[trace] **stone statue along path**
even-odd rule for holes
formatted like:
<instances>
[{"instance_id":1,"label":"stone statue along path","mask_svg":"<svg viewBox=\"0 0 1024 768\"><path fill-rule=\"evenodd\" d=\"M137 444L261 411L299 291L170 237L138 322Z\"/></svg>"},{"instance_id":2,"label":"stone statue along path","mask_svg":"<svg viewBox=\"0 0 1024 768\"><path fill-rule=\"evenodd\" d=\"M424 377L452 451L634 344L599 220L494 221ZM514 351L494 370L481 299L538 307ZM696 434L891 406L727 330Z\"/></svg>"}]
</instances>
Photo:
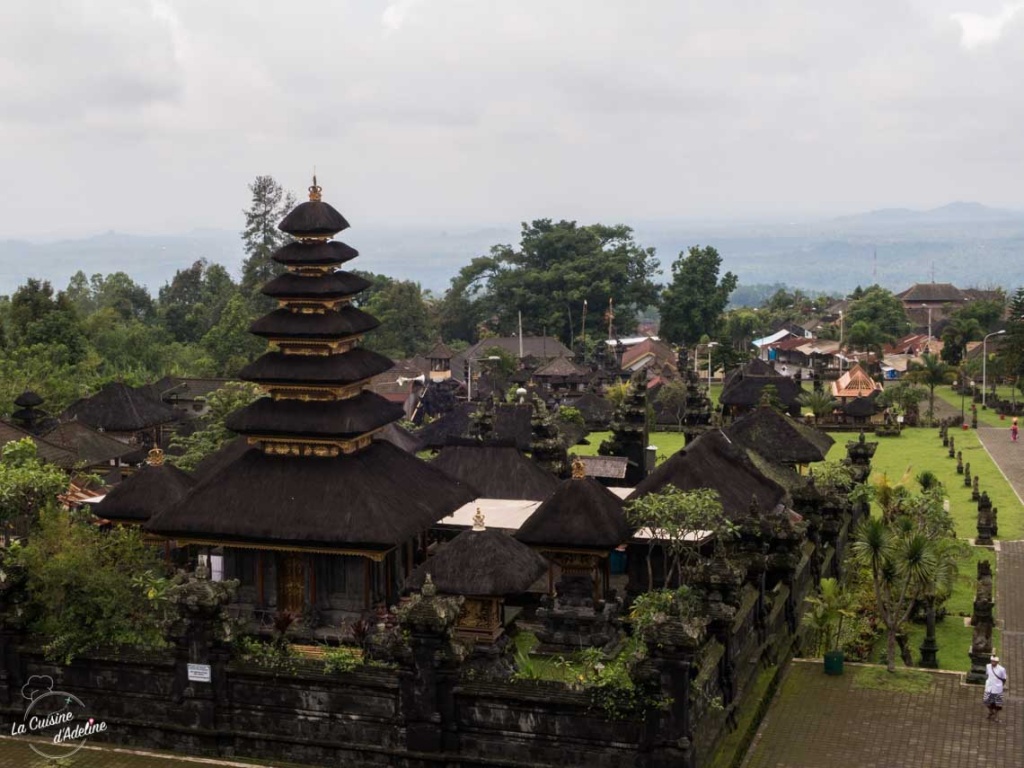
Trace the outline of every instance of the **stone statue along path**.
<instances>
[{"instance_id":1,"label":"stone statue along path","mask_svg":"<svg viewBox=\"0 0 1024 768\"><path fill-rule=\"evenodd\" d=\"M1024 541L997 541L996 605L1002 648L997 649L1009 678L1001 724L986 723L982 686L966 685L960 673L928 672L933 684L928 693L909 693L858 687L856 666L850 664L842 677L825 677L820 661L794 661L789 667L748 754L743 768L992 768L1021 768L1024 764ZM1024 434L1016 444L1010 441L1009 428L980 427L976 434L1019 498L1024 499Z\"/></svg>"}]
</instances>

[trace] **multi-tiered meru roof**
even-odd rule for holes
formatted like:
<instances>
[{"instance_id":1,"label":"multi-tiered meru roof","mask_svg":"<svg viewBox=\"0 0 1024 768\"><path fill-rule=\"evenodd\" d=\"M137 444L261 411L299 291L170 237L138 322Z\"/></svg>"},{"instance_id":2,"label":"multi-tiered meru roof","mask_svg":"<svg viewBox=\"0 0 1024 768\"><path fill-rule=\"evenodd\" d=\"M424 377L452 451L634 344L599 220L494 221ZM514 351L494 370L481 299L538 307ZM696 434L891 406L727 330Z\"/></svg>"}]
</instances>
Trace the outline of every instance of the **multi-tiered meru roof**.
<instances>
[{"instance_id":1,"label":"multi-tiered meru roof","mask_svg":"<svg viewBox=\"0 0 1024 768\"><path fill-rule=\"evenodd\" d=\"M371 378L393 367L390 359L359 346L364 334L379 325L375 318L351 305L352 299L369 285L365 279L336 267L358 256L354 249L331 238L350 226L343 216L323 199L315 178L308 200L289 213L278 227L295 240L276 251L272 258L288 270L264 286L263 293L278 301L278 308L252 323L251 332L268 340L272 349L241 371L240 378L257 383L267 395L231 415L227 427L247 437L250 449L202 481L184 500L152 519L150 530L185 541L376 555L422 531L474 497L467 487L385 441L372 441L375 433L403 416L401 407L364 388Z\"/></svg>"}]
</instances>

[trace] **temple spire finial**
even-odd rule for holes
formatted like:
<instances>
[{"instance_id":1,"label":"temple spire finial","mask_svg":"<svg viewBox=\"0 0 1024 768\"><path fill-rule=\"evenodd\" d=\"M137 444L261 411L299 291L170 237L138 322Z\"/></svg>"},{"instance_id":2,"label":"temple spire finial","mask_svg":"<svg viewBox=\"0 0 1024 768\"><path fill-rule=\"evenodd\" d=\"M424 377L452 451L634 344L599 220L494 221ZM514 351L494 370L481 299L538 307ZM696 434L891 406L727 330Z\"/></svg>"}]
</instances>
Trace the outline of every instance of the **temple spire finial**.
<instances>
[{"instance_id":1,"label":"temple spire finial","mask_svg":"<svg viewBox=\"0 0 1024 768\"><path fill-rule=\"evenodd\" d=\"M312 186L308 187L309 195L309 200L315 202L320 202L322 198L322 188L317 184L317 180L315 168L314 169Z\"/></svg>"},{"instance_id":2,"label":"temple spire finial","mask_svg":"<svg viewBox=\"0 0 1024 768\"><path fill-rule=\"evenodd\" d=\"M571 466L572 476L573 479L584 479L586 476L586 468L585 464L581 458L575 457L572 462Z\"/></svg>"},{"instance_id":3,"label":"temple spire finial","mask_svg":"<svg viewBox=\"0 0 1024 768\"><path fill-rule=\"evenodd\" d=\"M473 524L472 531L481 531L485 530L484 520L484 516L480 508L477 506L477 511L473 518Z\"/></svg>"},{"instance_id":4,"label":"temple spire finial","mask_svg":"<svg viewBox=\"0 0 1024 768\"><path fill-rule=\"evenodd\" d=\"M150 466L162 466L164 463L164 453L160 448L154 447L147 454L146 464Z\"/></svg>"}]
</instances>

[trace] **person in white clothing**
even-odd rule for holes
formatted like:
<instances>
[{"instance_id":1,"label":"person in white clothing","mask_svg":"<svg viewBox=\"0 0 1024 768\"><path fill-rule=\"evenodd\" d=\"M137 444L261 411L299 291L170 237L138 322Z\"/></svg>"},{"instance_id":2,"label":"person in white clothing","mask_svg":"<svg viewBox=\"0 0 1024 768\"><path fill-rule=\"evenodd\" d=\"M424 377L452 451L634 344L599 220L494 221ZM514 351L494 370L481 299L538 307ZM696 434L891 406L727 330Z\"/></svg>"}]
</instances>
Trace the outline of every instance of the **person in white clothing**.
<instances>
[{"instance_id":1,"label":"person in white clothing","mask_svg":"<svg viewBox=\"0 0 1024 768\"><path fill-rule=\"evenodd\" d=\"M989 709L987 720L999 722L999 713L1003 706L1003 693L1007 678L1006 670L999 662L999 658L993 654L986 668L986 681L983 702Z\"/></svg>"}]
</instances>

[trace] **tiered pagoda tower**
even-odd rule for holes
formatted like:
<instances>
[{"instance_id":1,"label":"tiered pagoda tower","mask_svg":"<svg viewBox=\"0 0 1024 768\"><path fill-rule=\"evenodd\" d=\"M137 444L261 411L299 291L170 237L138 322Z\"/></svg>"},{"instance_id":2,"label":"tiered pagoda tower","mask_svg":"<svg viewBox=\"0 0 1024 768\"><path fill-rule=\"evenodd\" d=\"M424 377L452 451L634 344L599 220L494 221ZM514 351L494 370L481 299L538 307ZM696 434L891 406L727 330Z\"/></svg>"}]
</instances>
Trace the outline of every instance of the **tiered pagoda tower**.
<instances>
[{"instance_id":1,"label":"tiered pagoda tower","mask_svg":"<svg viewBox=\"0 0 1024 768\"><path fill-rule=\"evenodd\" d=\"M240 599L255 608L288 610L333 623L350 611L393 600L402 578L413 567L418 538L437 521L474 497L465 486L386 441L373 441L374 434L403 416L402 408L365 388L371 378L393 367L390 359L358 346L364 334L379 325L376 319L351 305L353 297L370 285L364 278L336 268L358 255L354 248L331 239L350 225L342 215L322 199L315 177L309 198L287 215L278 227L295 239L272 255L287 271L267 284L262 292L276 300L279 307L253 323L251 332L268 340L272 348L240 373L240 378L257 383L267 394L228 417L227 427L247 438L249 449L201 482L184 500L154 517L148 526L153 532L201 547L223 547L226 577L241 579Z\"/></svg>"}]
</instances>

